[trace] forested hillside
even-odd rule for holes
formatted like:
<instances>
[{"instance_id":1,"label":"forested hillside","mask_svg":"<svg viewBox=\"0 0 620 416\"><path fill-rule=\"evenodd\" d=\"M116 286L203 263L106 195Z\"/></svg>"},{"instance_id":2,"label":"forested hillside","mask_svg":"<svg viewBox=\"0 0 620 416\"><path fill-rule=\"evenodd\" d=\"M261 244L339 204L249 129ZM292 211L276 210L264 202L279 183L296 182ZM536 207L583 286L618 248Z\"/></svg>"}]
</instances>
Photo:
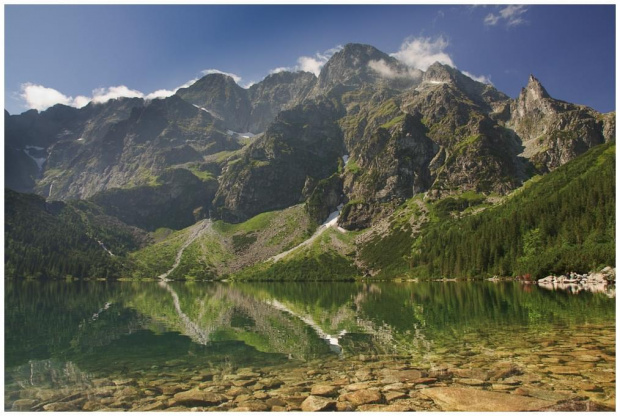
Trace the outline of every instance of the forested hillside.
<instances>
[{"instance_id":1,"label":"forested hillside","mask_svg":"<svg viewBox=\"0 0 620 416\"><path fill-rule=\"evenodd\" d=\"M98 207L84 201L77 201L69 203L57 202L47 203L44 198L35 195L18 193L7 189L5 193L5 276L23 278L33 277L54 278L70 276L79 277L119 277L124 269L123 256L130 251L135 250L147 240L146 233L138 229L126 225L114 218L103 215Z\"/></svg>"},{"instance_id":2,"label":"forested hillside","mask_svg":"<svg viewBox=\"0 0 620 416\"><path fill-rule=\"evenodd\" d=\"M537 177L503 203L477 214L457 219L449 219L447 212L445 220L429 223L414 244L410 264L414 275L422 277L456 277L490 275L530 275L535 278L540 278L550 273L586 272L602 265L615 265L615 144L606 144L595 147L582 156L572 161L543 177Z\"/></svg>"}]
</instances>

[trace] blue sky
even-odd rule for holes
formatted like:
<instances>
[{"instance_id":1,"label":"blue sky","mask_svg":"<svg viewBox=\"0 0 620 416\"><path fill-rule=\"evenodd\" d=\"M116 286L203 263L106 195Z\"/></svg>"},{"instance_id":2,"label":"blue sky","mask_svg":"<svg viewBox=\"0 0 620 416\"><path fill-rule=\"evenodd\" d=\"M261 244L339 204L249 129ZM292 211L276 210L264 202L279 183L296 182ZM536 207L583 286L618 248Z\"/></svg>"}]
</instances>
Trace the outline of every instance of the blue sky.
<instances>
[{"instance_id":1,"label":"blue sky","mask_svg":"<svg viewBox=\"0 0 620 416\"><path fill-rule=\"evenodd\" d=\"M42 109L56 102L79 106L91 100L100 101L122 95L158 97L170 94L178 87L215 70L234 74L243 87L259 81L276 68L301 69L317 71L337 46L352 42L370 44L387 53L393 53L410 65L424 69L430 60L438 59L493 85L515 98L532 72L555 98L590 106L602 112L615 110L615 6L493 6L409 5L387 6L358 5L332 6L201 5L187 6L137 6L5 5L5 107L12 115L32 108Z\"/></svg>"}]
</instances>

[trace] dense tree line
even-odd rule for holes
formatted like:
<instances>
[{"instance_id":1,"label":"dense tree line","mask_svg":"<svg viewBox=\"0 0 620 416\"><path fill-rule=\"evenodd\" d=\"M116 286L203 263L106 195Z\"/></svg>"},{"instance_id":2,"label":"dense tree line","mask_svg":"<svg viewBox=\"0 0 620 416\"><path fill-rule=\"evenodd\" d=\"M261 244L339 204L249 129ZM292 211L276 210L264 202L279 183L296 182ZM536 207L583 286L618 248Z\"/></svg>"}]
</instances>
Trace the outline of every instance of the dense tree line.
<instances>
[{"instance_id":1,"label":"dense tree line","mask_svg":"<svg viewBox=\"0 0 620 416\"><path fill-rule=\"evenodd\" d=\"M67 203L57 202L48 203L41 197L29 194L22 194L6 189L5 194L5 276L9 278L59 278L68 276L81 277L119 277L122 269L122 255L127 250L138 248L135 237L128 228L109 225L89 207L80 202ZM112 255L101 245L99 241L116 256Z\"/></svg>"},{"instance_id":2,"label":"dense tree line","mask_svg":"<svg viewBox=\"0 0 620 416\"><path fill-rule=\"evenodd\" d=\"M500 205L486 210L478 214L456 219L445 218L428 224L413 245L410 266L414 274L421 277L474 277L488 275L530 275L534 278L540 278L551 273L586 272L604 265L615 265L615 144L605 144L592 149L585 154L525 187Z\"/></svg>"}]
</instances>

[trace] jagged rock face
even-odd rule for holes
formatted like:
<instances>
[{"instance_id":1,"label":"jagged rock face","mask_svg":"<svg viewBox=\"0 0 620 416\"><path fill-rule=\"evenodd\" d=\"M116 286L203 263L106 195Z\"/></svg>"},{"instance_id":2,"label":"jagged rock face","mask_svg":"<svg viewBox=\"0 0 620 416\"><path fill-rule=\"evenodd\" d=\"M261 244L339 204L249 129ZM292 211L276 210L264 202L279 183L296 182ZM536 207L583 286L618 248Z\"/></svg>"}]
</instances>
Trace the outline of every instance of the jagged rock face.
<instances>
[{"instance_id":1,"label":"jagged rock face","mask_svg":"<svg viewBox=\"0 0 620 416\"><path fill-rule=\"evenodd\" d=\"M234 131L245 132L249 123L251 109L251 105L247 91L241 87L229 76L223 74L216 73L205 76L187 88L180 89L175 93L184 100L208 111L214 116L222 120L227 128Z\"/></svg>"},{"instance_id":2,"label":"jagged rock face","mask_svg":"<svg viewBox=\"0 0 620 416\"><path fill-rule=\"evenodd\" d=\"M291 108L305 98L316 83L316 78L313 73L305 72L290 72L284 71L267 76L263 81L251 86L248 91L252 107L249 124L246 130L254 133L263 132L281 111Z\"/></svg>"},{"instance_id":3,"label":"jagged rock face","mask_svg":"<svg viewBox=\"0 0 620 416\"><path fill-rule=\"evenodd\" d=\"M111 126L103 137L99 138L90 136L84 137L80 140L65 140L57 142L50 148L45 175L38 183L36 192L54 199L87 198L100 191L113 188L124 188L151 184L168 167L185 163L202 161L202 155L240 148L239 144L230 137L217 129L216 122L208 113L200 110L176 96L154 101L144 107L135 107L128 118Z\"/></svg>"},{"instance_id":4,"label":"jagged rock face","mask_svg":"<svg viewBox=\"0 0 620 416\"><path fill-rule=\"evenodd\" d=\"M329 177L317 182L310 177L307 179L302 192L304 199L307 199L306 204L306 209L310 217L318 224L324 222L332 212L334 212L342 202L343 198L343 181L339 173L335 173Z\"/></svg>"},{"instance_id":5,"label":"jagged rock face","mask_svg":"<svg viewBox=\"0 0 620 416\"><path fill-rule=\"evenodd\" d=\"M79 109L62 105L56 105L40 113L34 109L19 115L10 115L5 111L5 150L6 156L5 175L5 187L24 192L32 192L37 182L51 166L49 159L60 157L52 151L55 146L62 148L71 147L68 143L75 143L77 149L87 141L98 140L106 134L110 127L129 116L133 108L140 107L144 104L143 99L133 98L125 98L116 100L111 100L104 104L91 103L84 107ZM70 153L69 157L76 156Z\"/></svg>"},{"instance_id":6,"label":"jagged rock face","mask_svg":"<svg viewBox=\"0 0 620 416\"><path fill-rule=\"evenodd\" d=\"M321 180L337 170L340 157L345 153L342 134L335 121L333 106L327 102L318 103L307 103L281 113L263 135L248 147L241 158L228 163L219 179L220 186L214 201L217 216L228 221L241 221L259 213L271 210L284 208L300 202L307 177Z\"/></svg>"},{"instance_id":7,"label":"jagged rock face","mask_svg":"<svg viewBox=\"0 0 620 416\"><path fill-rule=\"evenodd\" d=\"M114 188L97 193L89 199L102 208L106 214L116 217L127 224L136 226L149 231L153 231L161 227L179 229L187 227L202 219L208 217L211 202L217 190L217 181L202 181L186 169L169 169L158 178L159 186L139 186L126 189Z\"/></svg>"},{"instance_id":8,"label":"jagged rock face","mask_svg":"<svg viewBox=\"0 0 620 416\"><path fill-rule=\"evenodd\" d=\"M510 111L511 117L506 126L513 129L523 142L523 156L531 160L539 173L547 172L565 163L586 151L591 147L615 139L615 122L613 116L604 116L589 108L553 99L538 80L531 75L528 84L521 92L518 98L511 103Z\"/></svg>"},{"instance_id":9,"label":"jagged rock face","mask_svg":"<svg viewBox=\"0 0 620 416\"><path fill-rule=\"evenodd\" d=\"M456 69L446 65L436 62L428 68L424 74L422 83L419 88L420 90L437 85L441 85L445 84L455 88L462 94L478 106L482 108L486 113L501 112L508 103L510 98L490 85L475 81L462 73Z\"/></svg>"},{"instance_id":10,"label":"jagged rock face","mask_svg":"<svg viewBox=\"0 0 620 416\"><path fill-rule=\"evenodd\" d=\"M224 126L228 129L239 132L262 133L275 118L280 111L291 108L305 98L316 82L316 78L313 74L306 72L284 72L269 75L262 81L253 85L248 89L244 89L235 83L231 77L221 74L210 74L204 77L189 87L178 90L177 95L198 107L206 110L216 117L222 120Z\"/></svg>"},{"instance_id":11,"label":"jagged rock face","mask_svg":"<svg viewBox=\"0 0 620 416\"><path fill-rule=\"evenodd\" d=\"M360 87L365 84L383 83L393 87L403 89L419 83L421 76L421 71L411 69L392 57L369 45L355 44L347 44L342 50L334 54L321 70L313 95L317 95L328 92L332 88L339 84L350 86Z\"/></svg>"},{"instance_id":12,"label":"jagged rock face","mask_svg":"<svg viewBox=\"0 0 620 416\"><path fill-rule=\"evenodd\" d=\"M432 180L429 165L440 147L427 136L428 129L421 121L421 114L412 115L406 114L401 122L389 129L382 127L376 130L369 140L362 143L355 149L352 163L356 164L355 169L349 169L345 177L344 190L350 200L341 217L340 224L344 227L351 229L366 228L370 223L372 218L386 209L390 209L419 192L424 192L430 187Z\"/></svg>"}]
</instances>

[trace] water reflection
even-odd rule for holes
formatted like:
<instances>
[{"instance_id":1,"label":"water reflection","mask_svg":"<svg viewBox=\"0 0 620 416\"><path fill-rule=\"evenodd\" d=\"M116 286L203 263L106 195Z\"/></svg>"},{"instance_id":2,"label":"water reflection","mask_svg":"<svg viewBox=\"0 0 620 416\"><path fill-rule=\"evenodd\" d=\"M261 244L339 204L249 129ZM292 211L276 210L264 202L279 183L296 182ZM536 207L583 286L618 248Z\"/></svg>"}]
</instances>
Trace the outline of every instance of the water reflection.
<instances>
[{"instance_id":1,"label":"water reflection","mask_svg":"<svg viewBox=\"0 0 620 416\"><path fill-rule=\"evenodd\" d=\"M379 355L390 354L405 355L428 361L442 348L466 348L472 337L482 339L492 334L520 331L539 331L559 325L568 326L584 323L614 322L614 302L602 294L588 293L572 296L562 292L548 292L535 287L524 287L517 283L462 282L376 283L250 283L223 284L188 282L135 282L113 283L89 282L7 282L5 293L6 364L8 368L20 368L33 362L54 359L61 363L75 363L88 371L104 371L114 367L136 371L179 358L198 363L283 362L291 359L309 360L332 354L347 358L362 354Z\"/></svg>"}]
</instances>

